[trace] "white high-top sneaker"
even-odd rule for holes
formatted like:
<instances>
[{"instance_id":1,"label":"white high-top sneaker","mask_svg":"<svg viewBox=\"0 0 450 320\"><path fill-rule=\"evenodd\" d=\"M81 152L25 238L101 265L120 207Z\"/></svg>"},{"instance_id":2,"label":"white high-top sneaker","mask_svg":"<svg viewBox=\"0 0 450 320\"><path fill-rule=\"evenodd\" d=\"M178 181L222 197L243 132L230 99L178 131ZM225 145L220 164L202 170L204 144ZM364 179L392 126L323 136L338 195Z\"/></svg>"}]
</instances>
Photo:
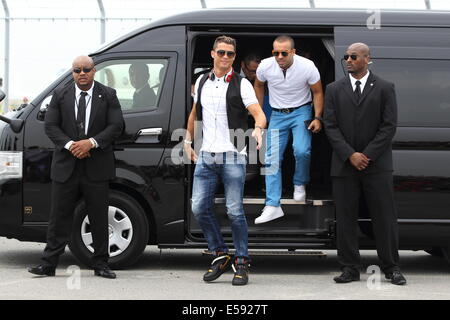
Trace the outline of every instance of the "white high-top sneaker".
<instances>
[{"instance_id":1,"label":"white high-top sneaker","mask_svg":"<svg viewBox=\"0 0 450 320\"><path fill-rule=\"evenodd\" d=\"M255 219L255 224L259 224L267 222L281 217L284 216L284 213L280 206L277 207L273 206L265 206L263 210L261 215Z\"/></svg>"},{"instance_id":2,"label":"white high-top sneaker","mask_svg":"<svg viewBox=\"0 0 450 320\"><path fill-rule=\"evenodd\" d=\"M294 192L293 197L295 201L300 202L305 202L306 198L306 194L304 185L299 185L301 186L294 185Z\"/></svg>"}]
</instances>

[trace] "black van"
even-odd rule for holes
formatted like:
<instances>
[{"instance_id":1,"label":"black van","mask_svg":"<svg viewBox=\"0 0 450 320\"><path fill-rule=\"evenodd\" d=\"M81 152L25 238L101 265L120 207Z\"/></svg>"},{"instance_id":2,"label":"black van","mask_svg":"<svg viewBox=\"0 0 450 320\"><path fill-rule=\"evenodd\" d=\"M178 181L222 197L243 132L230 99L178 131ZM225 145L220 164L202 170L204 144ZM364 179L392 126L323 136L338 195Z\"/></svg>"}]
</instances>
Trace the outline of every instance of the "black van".
<instances>
[{"instance_id":1,"label":"black van","mask_svg":"<svg viewBox=\"0 0 450 320\"><path fill-rule=\"evenodd\" d=\"M125 133L115 143L116 171L117 177L111 184L109 217L111 265L116 268L128 266L135 262L147 245L156 245L160 248L206 248L206 243L199 227L192 217L190 206L193 166L172 160L172 153L182 138L172 135L180 128L184 128L191 108L191 86L194 73L211 66L210 50L215 37L224 34L237 38L237 63L247 53L258 53L264 57L270 56L273 39L280 34L289 34L294 38L298 52L314 61L320 72L324 86L344 76L341 60L348 45L361 40L371 47L373 72L395 83L399 108L399 124L394 144L395 188L401 249L424 250L434 255L450 255L450 12L384 11L379 12L380 25L372 24L371 13L362 10L218 9L191 12L156 21L121 38L92 54L97 69L96 80L116 89L122 106L126 125ZM0 236L27 241L45 242L51 192L50 169L53 145L44 133L45 110L55 88L73 84L69 70L25 107L6 116L14 120L15 128L2 122L0 128ZM245 189L245 209L249 224L249 244L251 248L279 249L334 249L336 232L335 212L331 195L330 164L331 148L323 132L314 136L310 183L307 187L307 201L301 205L292 201L293 156L287 152L283 166L283 207L286 217L261 225L253 224L264 205L264 178L256 171L248 170ZM128 68L134 62L146 63L150 72L150 84L158 98L147 106L132 107L133 90L128 80ZM76 209L70 249L80 261L86 262L93 249L89 223L82 202ZM361 248L375 248L370 218L362 200L359 222ZM223 193L219 190L215 203L226 241L232 245L231 233L224 204Z\"/></svg>"}]
</instances>

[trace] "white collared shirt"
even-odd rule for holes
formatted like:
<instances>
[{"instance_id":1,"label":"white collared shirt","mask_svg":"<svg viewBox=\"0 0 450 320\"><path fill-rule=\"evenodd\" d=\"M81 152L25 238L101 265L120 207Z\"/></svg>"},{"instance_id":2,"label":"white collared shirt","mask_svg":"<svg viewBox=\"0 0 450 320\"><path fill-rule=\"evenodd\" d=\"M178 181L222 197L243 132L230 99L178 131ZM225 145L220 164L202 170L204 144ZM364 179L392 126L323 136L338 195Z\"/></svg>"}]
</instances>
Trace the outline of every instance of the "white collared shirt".
<instances>
[{"instance_id":1,"label":"white collared shirt","mask_svg":"<svg viewBox=\"0 0 450 320\"><path fill-rule=\"evenodd\" d=\"M352 91L355 91L356 87L356 81L360 80L359 81L361 82L360 86L361 90L361 94L363 92L364 88L370 73L370 71L367 71L366 75L362 78L360 79L357 79L352 76L352 74L349 74L350 79L352 87Z\"/></svg>"},{"instance_id":2,"label":"white collared shirt","mask_svg":"<svg viewBox=\"0 0 450 320\"><path fill-rule=\"evenodd\" d=\"M313 61L298 55L294 55L292 65L286 71L286 75L284 75L282 70L274 57L267 58L261 61L257 69L256 74L259 81L264 82L268 81L269 96L269 100L271 107L279 109L297 107L306 104L312 100L310 86L316 83L320 80L320 75L318 70Z\"/></svg>"},{"instance_id":3,"label":"white collared shirt","mask_svg":"<svg viewBox=\"0 0 450 320\"><path fill-rule=\"evenodd\" d=\"M226 95L229 84L224 78L231 74L231 70L221 78L216 77L214 80L208 79L203 86L201 94L203 134L203 139L201 151L220 153L230 151L237 152L236 148L230 140L228 121L226 106ZM251 105L258 103L255 92L251 84L247 79L243 78L241 82L241 97L246 108ZM209 77L209 72L197 79L194 92L194 102L197 103L198 99L198 89L200 81L204 76ZM239 152L245 153L245 148Z\"/></svg>"},{"instance_id":4,"label":"white collared shirt","mask_svg":"<svg viewBox=\"0 0 450 320\"><path fill-rule=\"evenodd\" d=\"M92 101L93 94L94 82L89 90L85 91L87 94L85 97L86 103L85 124L85 134L87 135L90 117ZM77 119L78 111L79 100L81 95L82 90L75 84L75 100L74 105L75 119ZM65 149L70 150L71 145L74 141L72 140L65 145ZM91 138L95 145L95 149L98 145L95 139Z\"/></svg>"}]
</instances>

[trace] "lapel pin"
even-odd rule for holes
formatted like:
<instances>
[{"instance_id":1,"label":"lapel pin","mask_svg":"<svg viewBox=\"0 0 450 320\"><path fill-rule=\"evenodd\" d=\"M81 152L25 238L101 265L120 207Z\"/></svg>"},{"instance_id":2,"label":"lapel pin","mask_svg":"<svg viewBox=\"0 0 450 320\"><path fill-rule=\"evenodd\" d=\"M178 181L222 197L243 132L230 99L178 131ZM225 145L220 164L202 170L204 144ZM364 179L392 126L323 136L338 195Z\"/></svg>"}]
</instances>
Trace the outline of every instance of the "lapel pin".
<instances>
[{"instance_id":1,"label":"lapel pin","mask_svg":"<svg viewBox=\"0 0 450 320\"><path fill-rule=\"evenodd\" d=\"M373 83L369 84L372 86L373 86Z\"/></svg>"},{"instance_id":2,"label":"lapel pin","mask_svg":"<svg viewBox=\"0 0 450 320\"><path fill-rule=\"evenodd\" d=\"M103 96L100 95L97 97L101 98Z\"/></svg>"}]
</instances>

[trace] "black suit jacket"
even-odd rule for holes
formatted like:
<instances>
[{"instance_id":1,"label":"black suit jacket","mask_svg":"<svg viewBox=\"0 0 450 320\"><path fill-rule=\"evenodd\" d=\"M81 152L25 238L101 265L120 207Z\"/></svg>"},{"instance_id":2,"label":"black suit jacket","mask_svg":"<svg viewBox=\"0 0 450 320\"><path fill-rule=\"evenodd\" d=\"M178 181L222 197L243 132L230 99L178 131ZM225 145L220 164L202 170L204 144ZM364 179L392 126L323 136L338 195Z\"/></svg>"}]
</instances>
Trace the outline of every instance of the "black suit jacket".
<instances>
[{"instance_id":1,"label":"black suit jacket","mask_svg":"<svg viewBox=\"0 0 450 320\"><path fill-rule=\"evenodd\" d=\"M132 108L146 108L151 107L156 105L156 96L152 88L147 84L147 85L143 87L140 91L136 91L133 96L133 103Z\"/></svg>"},{"instance_id":2,"label":"black suit jacket","mask_svg":"<svg viewBox=\"0 0 450 320\"><path fill-rule=\"evenodd\" d=\"M328 85L326 89L324 113L324 123L326 132L333 149L331 172L331 176L344 176L353 175L359 172L350 164L349 157L355 152L361 152L371 159L370 165L362 173L373 173L393 170L392 155L392 140L395 134L397 122L397 105L394 85L382 79L371 72L366 83L359 103L356 102L349 76Z\"/></svg>"},{"instance_id":3,"label":"black suit jacket","mask_svg":"<svg viewBox=\"0 0 450 320\"><path fill-rule=\"evenodd\" d=\"M100 83L95 81L93 92L87 137L95 139L100 147L91 149L90 153L91 157L85 159L87 177L93 181L102 181L112 179L115 175L114 155L112 143L121 134L123 126L123 117L120 104L116 95L115 90ZM74 169L77 159L64 147L70 140L77 141L78 137L75 119L75 84L60 88L55 90L51 101L45 116L45 132L55 145L51 171L51 179L58 182L65 182L71 175Z\"/></svg>"}]
</instances>

